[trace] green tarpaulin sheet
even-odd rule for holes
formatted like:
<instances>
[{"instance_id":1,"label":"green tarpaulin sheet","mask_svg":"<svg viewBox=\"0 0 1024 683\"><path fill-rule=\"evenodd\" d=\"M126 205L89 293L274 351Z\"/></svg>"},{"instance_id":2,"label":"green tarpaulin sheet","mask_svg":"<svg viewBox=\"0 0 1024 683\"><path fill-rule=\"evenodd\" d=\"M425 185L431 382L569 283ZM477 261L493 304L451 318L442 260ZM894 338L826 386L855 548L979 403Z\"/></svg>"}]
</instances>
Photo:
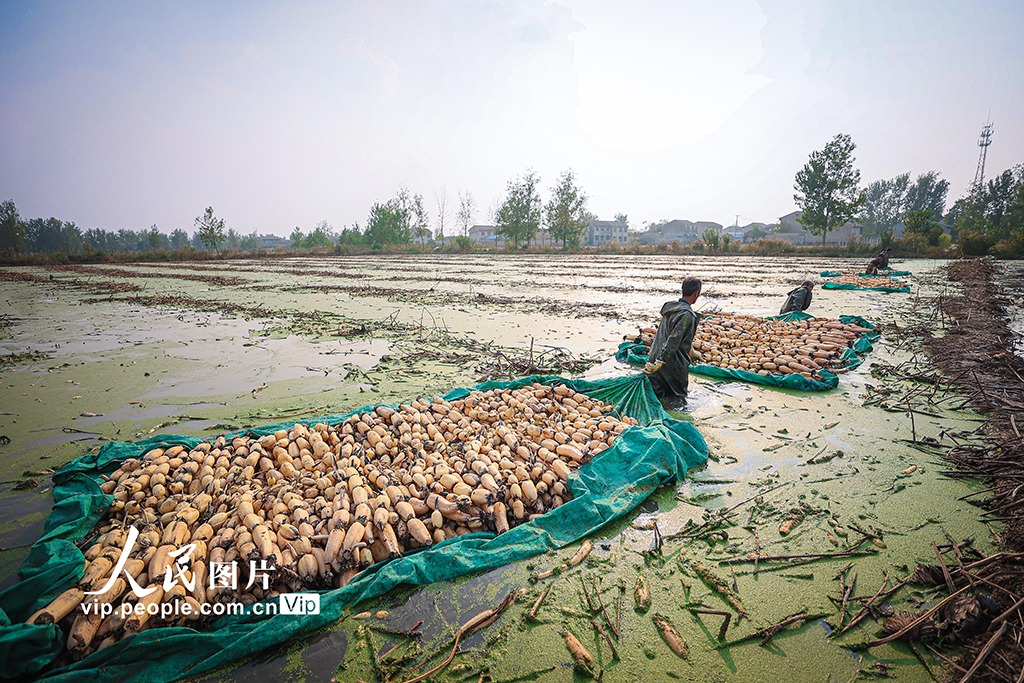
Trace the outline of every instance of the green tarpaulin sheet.
<instances>
[{"instance_id":1,"label":"green tarpaulin sheet","mask_svg":"<svg viewBox=\"0 0 1024 683\"><path fill-rule=\"evenodd\" d=\"M908 284L898 288L884 287L879 286L875 287L866 285L862 286L841 283L825 282L820 286L824 289L849 290L858 290L879 291L887 293L908 293L912 290Z\"/></svg>"},{"instance_id":2,"label":"green tarpaulin sheet","mask_svg":"<svg viewBox=\"0 0 1024 683\"><path fill-rule=\"evenodd\" d=\"M245 615L224 617L202 631L181 627L147 629L59 669L51 666L64 649L59 629L53 625L24 625L23 621L81 578L84 557L75 545L102 518L112 498L99 490L99 474L112 472L124 458L139 457L152 448L178 444L194 446L202 440L193 437L165 435L134 443L108 442L98 452L76 460L55 474L55 505L42 535L19 572L21 582L0 594L0 660L7 665L0 670L0 678L42 678L49 681L171 681L210 670L336 621L346 609L404 584L423 585L505 565L575 542L633 510L660 485L682 478L688 469L702 465L707 459L707 444L692 425L672 419L660 406L645 375L635 374L599 381L572 380L551 376L532 376L505 383L489 382L474 389L513 388L532 383L563 384L614 405L618 413L636 418L642 426L626 429L613 445L569 477L573 500L501 535L474 533L371 567L346 587L322 593L320 615L259 617L248 611ZM357 411L302 421L307 424L338 423ZM294 425L290 422L245 431L259 435ZM451 401L466 396L471 389L457 389L444 396Z\"/></svg>"},{"instance_id":3,"label":"green tarpaulin sheet","mask_svg":"<svg viewBox=\"0 0 1024 683\"><path fill-rule=\"evenodd\" d=\"M909 276L913 274L909 271L900 271L881 269L877 274L863 273L856 273L854 274L860 277L892 277ZM838 277L842 275L842 273L837 271L822 271L820 275L827 278Z\"/></svg>"},{"instance_id":4,"label":"green tarpaulin sheet","mask_svg":"<svg viewBox=\"0 0 1024 683\"><path fill-rule=\"evenodd\" d=\"M838 387L838 375L823 369L820 373L822 380L809 379L799 374L778 374L764 375L744 370L696 364L690 366L689 371L695 374L721 379L741 381L761 385L804 391L826 391ZM864 354L873 350L873 343L880 335L876 332L860 335L851 348L845 350L840 359L840 367L844 372L858 367L862 362L858 354ZM633 365L642 366L648 362L647 348L642 342L624 341L619 346L615 356L616 360ZM806 320L814 317L803 312L795 311L777 316L771 316L767 318L788 321ZM874 325L859 316L846 315L840 317L840 322L874 329Z\"/></svg>"}]
</instances>

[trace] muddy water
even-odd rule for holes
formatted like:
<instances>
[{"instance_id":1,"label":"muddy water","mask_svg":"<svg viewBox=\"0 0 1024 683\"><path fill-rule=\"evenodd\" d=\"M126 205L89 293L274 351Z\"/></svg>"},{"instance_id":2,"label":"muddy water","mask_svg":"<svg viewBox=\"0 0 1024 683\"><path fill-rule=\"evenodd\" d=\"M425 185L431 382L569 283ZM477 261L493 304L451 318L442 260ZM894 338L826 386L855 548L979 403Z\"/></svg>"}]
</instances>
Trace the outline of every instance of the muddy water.
<instances>
[{"instance_id":1,"label":"muddy water","mask_svg":"<svg viewBox=\"0 0 1024 683\"><path fill-rule=\"evenodd\" d=\"M1009 325L1015 336L1014 352L1024 358L1024 302L1021 295L1024 290L1024 261L1005 262L1000 283L1004 290L1009 293L1009 305L1008 312L1010 316Z\"/></svg>"},{"instance_id":2,"label":"muddy water","mask_svg":"<svg viewBox=\"0 0 1024 683\"><path fill-rule=\"evenodd\" d=\"M46 476L38 476L35 490L12 492L24 473L60 465L109 439L135 439L155 433L186 433L208 438L246 426L345 411L363 405L446 391L478 381L472 360L457 362L436 350L434 331L510 347L562 348L607 359L625 334L652 322L687 274L703 278L706 289L697 307L763 315L777 313L786 291L823 270L857 267L861 260L658 257L459 256L297 259L198 265L193 272L244 278L244 284L218 285L174 278L169 266L130 266L137 277L24 270L55 279L52 283L4 283L2 352L46 354L1 372L0 432L11 441L0 447L0 578L11 579L44 515ZM917 561L934 562L933 544L969 538L988 551L990 534L963 497L972 485L942 477L942 458L913 449L904 440L973 429L978 423L971 414L915 415L862 405L869 386L886 382L872 376L872 361L898 363L909 355L884 338L864 366L842 377L838 391L804 394L696 378L684 414L708 438L713 458L687 481L658 491L648 507L594 537L595 550L584 565L556 578L538 624L522 619L541 589L528 576L573 553L573 548L477 576L389 595L359 609L389 611L384 626L401 631L422 619L422 652L442 650L456 625L520 587L527 594L486 631L466 641L449 680L476 680L482 670L493 680L570 680L573 676L559 630L567 625L605 667L605 680L847 681L881 663L906 681L931 680L905 645L885 646L857 656L825 637L837 617L838 573L851 561L857 595L873 595L886 573L902 578ZM372 680L377 676L370 652L382 652L399 640L351 619L213 676L214 680ZM810 313L828 318L851 312L876 322L904 324L931 314L920 302L945 288L938 262L913 261L896 265L915 273L911 295L817 290ZM729 630L731 641L799 611L828 616L782 633L762 648L755 641L715 650L720 617L692 615L691 608L729 609L696 577L689 560L704 562L735 586L752 617ZM849 560L827 560L790 568L719 563L756 550L773 554L826 553L858 536L852 525L882 539L885 547ZM617 660L584 617L580 579L599 580L609 606L625 586ZM658 636L650 616L631 610L631 588L641 573L653 587L654 609L674 623L689 644L689 661L677 659ZM145 295L187 296L172 307L154 307L62 287L62 282L99 279L146 285ZM709 515L737 504L735 523L709 542L670 538ZM806 516L788 537L779 536L779 523L795 508ZM629 371L611 360L592 367L587 376L600 377ZM202 312L208 302L249 309L249 316ZM870 619L842 642L872 638L879 627ZM651 552L655 524L665 540L660 552ZM837 539L829 518L839 521L848 535ZM353 324L365 326L364 334L347 334Z\"/></svg>"}]
</instances>

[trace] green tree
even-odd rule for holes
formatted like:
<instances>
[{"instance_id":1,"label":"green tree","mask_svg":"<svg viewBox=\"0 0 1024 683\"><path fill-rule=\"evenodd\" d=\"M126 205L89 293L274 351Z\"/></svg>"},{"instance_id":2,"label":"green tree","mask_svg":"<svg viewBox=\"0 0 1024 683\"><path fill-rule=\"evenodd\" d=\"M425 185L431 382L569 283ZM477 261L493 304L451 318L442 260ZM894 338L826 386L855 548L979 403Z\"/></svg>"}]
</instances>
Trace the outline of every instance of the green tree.
<instances>
[{"instance_id":1,"label":"green tree","mask_svg":"<svg viewBox=\"0 0 1024 683\"><path fill-rule=\"evenodd\" d=\"M884 250L888 248L892 245L894 238L894 229L885 229L878 235L880 243L881 249Z\"/></svg>"},{"instance_id":2,"label":"green tree","mask_svg":"<svg viewBox=\"0 0 1024 683\"><path fill-rule=\"evenodd\" d=\"M506 198L495 213L496 232L517 248L528 245L538 229L541 221L541 201L537 188L540 178L530 169L519 178L508 181Z\"/></svg>"},{"instance_id":3,"label":"green tree","mask_svg":"<svg viewBox=\"0 0 1024 683\"><path fill-rule=\"evenodd\" d=\"M918 176L914 183L907 188L904 213L908 214L913 211L927 211L935 221L940 220L945 213L946 203L950 182L939 178L940 174L934 170Z\"/></svg>"},{"instance_id":4,"label":"green tree","mask_svg":"<svg viewBox=\"0 0 1024 683\"><path fill-rule=\"evenodd\" d=\"M255 251L259 249L261 240L256 230L240 239L239 249L243 251Z\"/></svg>"},{"instance_id":5,"label":"green tree","mask_svg":"<svg viewBox=\"0 0 1024 683\"><path fill-rule=\"evenodd\" d=\"M207 207L204 214L195 219L195 225L197 229L196 235L202 244L218 253L219 253L219 245L225 240L225 220L215 217L212 207Z\"/></svg>"},{"instance_id":6,"label":"green tree","mask_svg":"<svg viewBox=\"0 0 1024 683\"><path fill-rule=\"evenodd\" d=\"M225 248L233 250L238 250L241 248L242 236L233 228L228 228L225 238Z\"/></svg>"},{"instance_id":7,"label":"green tree","mask_svg":"<svg viewBox=\"0 0 1024 683\"><path fill-rule=\"evenodd\" d=\"M358 246L363 244L363 236L359 229L358 223L353 227L344 227L338 238L338 245Z\"/></svg>"},{"instance_id":8,"label":"green tree","mask_svg":"<svg viewBox=\"0 0 1024 683\"><path fill-rule=\"evenodd\" d=\"M157 225L153 224L147 234L148 246L149 250L154 252L159 251L165 247L165 238L159 230Z\"/></svg>"},{"instance_id":9,"label":"green tree","mask_svg":"<svg viewBox=\"0 0 1024 683\"><path fill-rule=\"evenodd\" d=\"M366 244L377 249L390 244L404 244L410 242L411 234L407 210L402 207L397 199L392 199L384 203L374 203L371 209L364 238Z\"/></svg>"},{"instance_id":10,"label":"green tree","mask_svg":"<svg viewBox=\"0 0 1024 683\"><path fill-rule=\"evenodd\" d=\"M561 241L563 249L580 247L581 238L589 223L586 205L587 198L576 185L573 172L570 168L561 175L553 191L551 199L545 207L545 220L552 239Z\"/></svg>"},{"instance_id":11,"label":"green tree","mask_svg":"<svg viewBox=\"0 0 1024 683\"><path fill-rule=\"evenodd\" d=\"M812 152L807 163L796 175L794 200L803 213L797 220L813 234L821 236L824 246L829 232L845 224L857 215L865 200L865 194L860 188L860 171L854 167L853 153L856 147L849 135L839 134L822 149Z\"/></svg>"},{"instance_id":12,"label":"green tree","mask_svg":"<svg viewBox=\"0 0 1024 683\"><path fill-rule=\"evenodd\" d=\"M627 225L629 225L628 215L624 213L618 213L614 215L614 219Z\"/></svg>"},{"instance_id":13,"label":"green tree","mask_svg":"<svg viewBox=\"0 0 1024 683\"><path fill-rule=\"evenodd\" d=\"M973 255L986 254L991 248L1000 243L999 253L1005 253L1008 247L1011 254L1015 236L1022 231L1021 222L1024 216L1024 164L1003 172L992 179L982 188L973 188L970 194L957 200L946 215L946 221L965 254Z\"/></svg>"},{"instance_id":14,"label":"green tree","mask_svg":"<svg viewBox=\"0 0 1024 683\"><path fill-rule=\"evenodd\" d=\"M908 212L905 218L906 230L908 234L918 234L924 237L930 246L937 246L939 242L939 238L943 233L941 226L933 215L931 211L924 209L915 209Z\"/></svg>"},{"instance_id":15,"label":"green tree","mask_svg":"<svg viewBox=\"0 0 1024 683\"><path fill-rule=\"evenodd\" d=\"M299 226L295 226L289 237L290 242L293 249L300 249L303 244L304 234Z\"/></svg>"},{"instance_id":16,"label":"green tree","mask_svg":"<svg viewBox=\"0 0 1024 683\"><path fill-rule=\"evenodd\" d=\"M1007 220L1009 228L1007 238L1010 253L1019 256L1024 254L1024 167L1018 166L1018 180L1007 208Z\"/></svg>"},{"instance_id":17,"label":"green tree","mask_svg":"<svg viewBox=\"0 0 1024 683\"><path fill-rule=\"evenodd\" d=\"M173 249L178 250L184 249L189 244L189 237L186 231L180 228L176 228L170 235L170 244Z\"/></svg>"},{"instance_id":18,"label":"green tree","mask_svg":"<svg viewBox=\"0 0 1024 683\"><path fill-rule=\"evenodd\" d=\"M26 241L26 226L22 220L13 200L6 200L0 206L0 253L8 253L16 256L24 248Z\"/></svg>"},{"instance_id":19,"label":"green tree","mask_svg":"<svg viewBox=\"0 0 1024 683\"><path fill-rule=\"evenodd\" d=\"M984 255L997 240L991 232L985 216L985 205L983 197L983 191L979 190L965 197L958 199L951 208L946 219L965 254L970 255Z\"/></svg>"},{"instance_id":20,"label":"green tree","mask_svg":"<svg viewBox=\"0 0 1024 683\"><path fill-rule=\"evenodd\" d=\"M317 224L313 231L308 234L302 241L303 248L311 249L320 249L333 247L335 243L334 232L333 226L325 220Z\"/></svg>"},{"instance_id":21,"label":"green tree","mask_svg":"<svg viewBox=\"0 0 1024 683\"><path fill-rule=\"evenodd\" d=\"M717 231L712 228L709 228L704 231L701 238L703 242L711 252L717 252L721 246L722 236Z\"/></svg>"},{"instance_id":22,"label":"green tree","mask_svg":"<svg viewBox=\"0 0 1024 683\"><path fill-rule=\"evenodd\" d=\"M897 176L890 180L880 180L870 183L865 190L865 200L860 219L865 228L864 233L866 237L873 237L879 235L884 230L893 228L902 219L909 185L909 172Z\"/></svg>"},{"instance_id":23,"label":"green tree","mask_svg":"<svg viewBox=\"0 0 1024 683\"><path fill-rule=\"evenodd\" d=\"M410 195L408 190L403 187L399 189L398 200L404 209L409 221L409 241L418 241L421 245L432 239L432 232L429 228L428 214L424 206L422 195L418 194Z\"/></svg>"}]
</instances>

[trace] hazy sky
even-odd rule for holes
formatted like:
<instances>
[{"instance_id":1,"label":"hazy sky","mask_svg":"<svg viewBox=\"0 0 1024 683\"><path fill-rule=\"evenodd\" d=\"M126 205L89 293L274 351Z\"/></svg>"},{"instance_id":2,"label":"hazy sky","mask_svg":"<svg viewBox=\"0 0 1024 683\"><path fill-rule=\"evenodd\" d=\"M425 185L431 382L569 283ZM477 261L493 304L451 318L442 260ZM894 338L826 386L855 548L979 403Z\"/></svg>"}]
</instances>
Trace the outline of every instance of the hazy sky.
<instances>
[{"instance_id":1,"label":"hazy sky","mask_svg":"<svg viewBox=\"0 0 1024 683\"><path fill-rule=\"evenodd\" d=\"M474 222L487 223L511 179L532 168L540 175L544 201L559 173L571 167L601 219L626 212L633 227L661 218L768 223L795 209L792 182L809 155L841 131L852 135L863 182L935 169L952 182L950 201L963 194L976 173L978 132L990 115L995 127L985 172L989 177L1024 160L1024 4L1016 0L827 1L795 0L558 1L412 0L405 2L38 2L0 0L0 199L14 199L23 217L58 217L88 228L194 228L193 221L208 204L237 231L286 234L327 219L335 228L365 222L372 202L391 198L401 184L422 195L435 223L437 194L445 187L452 215L460 192L469 191L479 206Z\"/></svg>"}]
</instances>

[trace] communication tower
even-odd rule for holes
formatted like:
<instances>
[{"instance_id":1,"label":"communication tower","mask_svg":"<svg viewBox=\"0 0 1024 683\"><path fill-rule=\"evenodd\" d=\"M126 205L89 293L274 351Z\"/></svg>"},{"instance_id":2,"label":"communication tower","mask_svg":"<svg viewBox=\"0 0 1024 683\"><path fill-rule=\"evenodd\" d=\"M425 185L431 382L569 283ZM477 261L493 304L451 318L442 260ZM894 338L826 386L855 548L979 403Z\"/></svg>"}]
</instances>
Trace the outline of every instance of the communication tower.
<instances>
[{"instance_id":1,"label":"communication tower","mask_svg":"<svg viewBox=\"0 0 1024 683\"><path fill-rule=\"evenodd\" d=\"M984 180L984 171L988 146L991 144L991 139L993 132L993 125L990 121L982 129L978 143L980 150L978 164L974 181L972 186L976 191L982 188Z\"/></svg>"}]
</instances>

